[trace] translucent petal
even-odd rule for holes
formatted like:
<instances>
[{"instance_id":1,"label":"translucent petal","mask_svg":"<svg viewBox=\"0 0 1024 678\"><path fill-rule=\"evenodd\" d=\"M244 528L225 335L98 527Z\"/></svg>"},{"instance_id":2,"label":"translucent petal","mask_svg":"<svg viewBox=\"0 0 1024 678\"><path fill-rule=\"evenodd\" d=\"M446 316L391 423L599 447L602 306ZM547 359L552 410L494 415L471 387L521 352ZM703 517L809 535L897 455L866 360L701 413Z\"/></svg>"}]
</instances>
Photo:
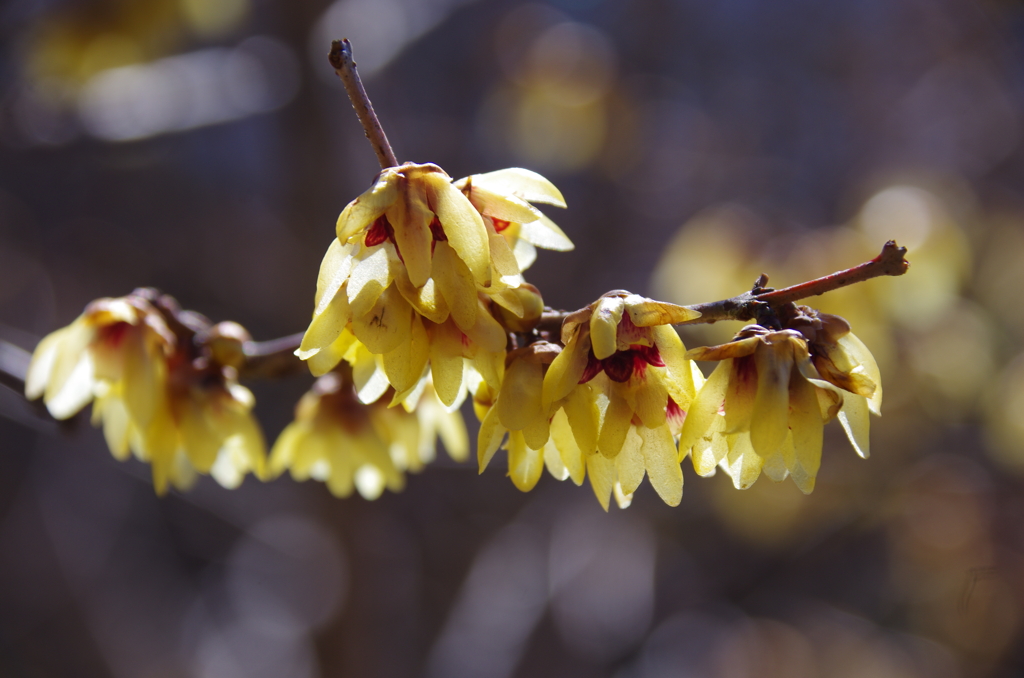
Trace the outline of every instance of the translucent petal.
<instances>
[{"instance_id":1,"label":"translucent petal","mask_svg":"<svg viewBox=\"0 0 1024 678\"><path fill-rule=\"evenodd\" d=\"M307 365L312 375L317 377L322 376L333 369L342 359L354 343L358 343L354 335L345 329L328 347L323 348L307 359Z\"/></svg>"},{"instance_id":2,"label":"translucent petal","mask_svg":"<svg viewBox=\"0 0 1024 678\"><path fill-rule=\"evenodd\" d=\"M399 174L395 169L386 169L380 173L374 186L347 205L339 217L336 226L336 233L338 240L342 243L346 243L351 237L364 231L379 217L383 215L385 211L397 197Z\"/></svg>"},{"instance_id":3,"label":"translucent petal","mask_svg":"<svg viewBox=\"0 0 1024 678\"><path fill-rule=\"evenodd\" d=\"M631 426L619 453L614 459L616 468L618 482L624 494L632 494L642 482L645 474L645 464L644 455L641 448L645 442L636 426ZM675 450L673 445L673 458L675 455ZM647 430L644 426L639 429Z\"/></svg>"},{"instance_id":4,"label":"translucent petal","mask_svg":"<svg viewBox=\"0 0 1024 678\"><path fill-rule=\"evenodd\" d=\"M552 361L544 378L542 399L546 410L555 402L569 395L578 384L584 373L588 362L589 342L581 339L582 332L576 332L571 337L564 348Z\"/></svg>"},{"instance_id":5,"label":"translucent petal","mask_svg":"<svg viewBox=\"0 0 1024 678\"><path fill-rule=\"evenodd\" d=\"M659 368L649 367L645 370L644 378L638 380L635 373L631 382L640 382L635 384L629 384L629 389L634 395L635 401L631 404L636 414L647 428L655 428L663 426L666 420L666 409L668 397L668 392L662 378L664 375Z\"/></svg>"},{"instance_id":6,"label":"translucent petal","mask_svg":"<svg viewBox=\"0 0 1024 678\"><path fill-rule=\"evenodd\" d=\"M343 331L351 318L351 311L348 301L347 294L336 294L328 305L319 314L314 316L303 337L296 355L303 360L307 360L317 354L320 350L336 341Z\"/></svg>"},{"instance_id":7,"label":"translucent petal","mask_svg":"<svg viewBox=\"0 0 1024 678\"><path fill-rule=\"evenodd\" d=\"M513 253L517 262L520 271L525 271L534 263L537 257L536 247L523 238L517 238L513 247Z\"/></svg>"},{"instance_id":8,"label":"translucent petal","mask_svg":"<svg viewBox=\"0 0 1024 678\"><path fill-rule=\"evenodd\" d=\"M404 270L399 270L395 276L395 283L401 293L418 314L435 323L442 323L449 317L449 308L443 296L440 292L434 278L428 279L424 285L420 287L413 286Z\"/></svg>"},{"instance_id":9,"label":"translucent petal","mask_svg":"<svg viewBox=\"0 0 1024 678\"><path fill-rule=\"evenodd\" d=\"M503 426L511 431L521 431L539 419L546 419L541 400L541 391L543 379L543 368L539 362L525 358L521 358L512 361L507 368L496 406L499 418Z\"/></svg>"},{"instance_id":10,"label":"translucent petal","mask_svg":"<svg viewBox=\"0 0 1024 678\"><path fill-rule=\"evenodd\" d=\"M427 364L429 356L429 341L420 316L412 315L409 340L400 343L395 349L383 354L383 366L389 382L396 391L401 392L414 387L421 377Z\"/></svg>"},{"instance_id":11,"label":"translucent petal","mask_svg":"<svg viewBox=\"0 0 1024 678\"><path fill-rule=\"evenodd\" d=\"M726 390L732 370L732 360L725 360L720 363L697 394L688 411L680 434L679 449L680 459L708 432L724 401ZM698 474L707 475L702 469L697 468ZM695 467L698 459L694 457Z\"/></svg>"},{"instance_id":12,"label":"translucent petal","mask_svg":"<svg viewBox=\"0 0 1024 678\"><path fill-rule=\"evenodd\" d=\"M867 346L851 332L838 340L839 345L843 348L863 367L865 376L875 384L875 390L872 396L868 401L869 412L879 416L882 399L882 384L880 371L874 358Z\"/></svg>"},{"instance_id":13,"label":"translucent petal","mask_svg":"<svg viewBox=\"0 0 1024 678\"><path fill-rule=\"evenodd\" d=\"M479 473L483 473L501 444L507 431L499 422L496 408L491 408L481 423L478 435L478 457Z\"/></svg>"},{"instance_id":14,"label":"translucent petal","mask_svg":"<svg viewBox=\"0 0 1024 678\"><path fill-rule=\"evenodd\" d=\"M590 319L590 337L593 353L597 359L602 360L611 356L617 351L617 332L624 308L624 302L622 298L616 297L603 297L597 302Z\"/></svg>"},{"instance_id":15,"label":"translucent petal","mask_svg":"<svg viewBox=\"0 0 1024 678\"><path fill-rule=\"evenodd\" d=\"M643 441L642 451L650 483L665 503L670 506L677 506L681 502L683 487L683 477L672 434L666 426L656 428L636 427Z\"/></svg>"},{"instance_id":16,"label":"translucent petal","mask_svg":"<svg viewBox=\"0 0 1024 678\"><path fill-rule=\"evenodd\" d=\"M432 174L426 176L429 183L428 196L452 248L466 264L477 283L489 285L491 276L487 230L480 215L463 193L454 187L443 174Z\"/></svg>"},{"instance_id":17,"label":"translucent petal","mask_svg":"<svg viewBox=\"0 0 1024 678\"><path fill-rule=\"evenodd\" d=\"M463 334L451 321L431 327L430 359L434 387L440 400L446 405L451 406L459 395L463 382L465 360L463 356Z\"/></svg>"},{"instance_id":18,"label":"translucent petal","mask_svg":"<svg viewBox=\"0 0 1024 678\"><path fill-rule=\"evenodd\" d=\"M587 471L594 493L603 509L607 512L614 485L616 480L615 462L600 453L589 454L586 461Z\"/></svg>"},{"instance_id":19,"label":"translucent petal","mask_svg":"<svg viewBox=\"0 0 1024 678\"><path fill-rule=\"evenodd\" d=\"M623 445L631 424L633 412L628 403L622 396L618 394L616 389L612 389L609 395L609 404L603 422L598 440L598 450L607 457L612 458L618 454Z\"/></svg>"},{"instance_id":20,"label":"translucent petal","mask_svg":"<svg viewBox=\"0 0 1024 678\"><path fill-rule=\"evenodd\" d=\"M795 457L795 461L801 466L807 477L813 480L817 473L820 464L823 442L823 426L815 387L797 373L793 378L790 390L790 425Z\"/></svg>"},{"instance_id":21,"label":"translucent petal","mask_svg":"<svg viewBox=\"0 0 1024 678\"><path fill-rule=\"evenodd\" d=\"M600 411L592 387L588 384L583 384L573 390L563 404L563 409L577 444L584 454L588 455L596 451L600 425Z\"/></svg>"},{"instance_id":22,"label":"translucent petal","mask_svg":"<svg viewBox=\"0 0 1024 678\"><path fill-rule=\"evenodd\" d=\"M852 394L844 396L843 405L839 412L839 420L858 455L864 458L868 458L870 453L869 432L869 410L872 403L863 397Z\"/></svg>"},{"instance_id":23,"label":"translucent petal","mask_svg":"<svg viewBox=\"0 0 1024 678\"><path fill-rule=\"evenodd\" d=\"M51 376L61 343L67 332L67 328L61 328L43 338L36 347L30 361L26 376L25 395L30 400L34 400L43 395Z\"/></svg>"},{"instance_id":24,"label":"translucent petal","mask_svg":"<svg viewBox=\"0 0 1024 678\"><path fill-rule=\"evenodd\" d=\"M495 233L489 233L488 238L491 261L495 272L500 280L501 284L510 288L515 288L522 284L522 278L518 263L506 240L502 235Z\"/></svg>"},{"instance_id":25,"label":"translucent petal","mask_svg":"<svg viewBox=\"0 0 1024 678\"><path fill-rule=\"evenodd\" d=\"M347 286L347 294L352 316L357 317L365 315L378 300L380 296L392 281L394 276L391 267L391 257L387 246L381 246L366 258L355 264Z\"/></svg>"},{"instance_id":26,"label":"translucent petal","mask_svg":"<svg viewBox=\"0 0 1024 678\"><path fill-rule=\"evenodd\" d=\"M93 373L93 362L91 357L87 352L83 352L76 363L63 380L60 389L54 392L48 387L44 401L49 412L55 419L62 420L72 417L93 399L95 383Z\"/></svg>"},{"instance_id":27,"label":"translucent petal","mask_svg":"<svg viewBox=\"0 0 1024 678\"><path fill-rule=\"evenodd\" d=\"M409 340L411 329L412 309L396 289L390 286L378 299L376 303L366 314L360 317L354 317L351 323L352 332L372 353L383 354L393 350L401 343Z\"/></svg>"},{"instance_id":28,"label":"translucent petal","mask_svg":"<svg viewBox=\"0 0 1024 678\"><path fill-rule=\"evenodd\" d=\"M548 216L542 215L538 220L520 224L520 236L521 240L528 242L535 246L554 251L570 251L574 249L574 244L558 226Z\"/></svg>"},{"instance_id":29,"label":"translucent petal","mask_svg":"<svg viewBox=\"0 0 1024 678\"><path fill-rule=\"evenodd\" d=\"M583 452L578 445L567 416L563 409L559 409L554 415L551 421L551 442L556 446L564 467L570 477L577 486L581 485L584 479L586 471L586 466Z\"/></svg>"},{"instance_id":30,"label":"translucent petal","mask_svg":"<svg viewBox=\"0 0 1024 678\"><path fill-rule=\"evenodd\" d=\"M451 316L463 332L475 325L478 306L478 296L476 286L470 271L464 262L455 253L447 243L438 241L435 246L432 272L439 291L447 303Z\"/></svg>"},{"instance_id":31,"label":"translucent petal","mask_svg":"<svg viewBox=\"0 0 1024 678\"><path fill-rule=\"evenodd\" d=\"M569 472L561 458L559 451L553 441L549 441L543 448L543 456L545 466L550 474L558 480L562 481L569 477Z\"/></svg>"},{"instance_id":32,"label":"translucent petal","mask_svg":"<svg viewBox=\"0 0 1024 678\"><path fill-rule=\"evenodd\" d=\"M431 246L433 236L429 226L434 216L428 207L424 183L417 178L404 181L396 199L385 213L393 229L398 251L401 255L411 283L417 288L425 284L431 273Z\"/></svg>"},{"instance_id":33,"label":"translucent petal","mask_svg":"<svg viewBox=\"0 0 1024 678\"><path fill-rule=\"evenodd\" d=\"M727 456L725 470L732 479L736 489L748 489L756 481L760 474L763 462L762 457L755 452L750 441L749 434L745 432L731 435L728 438L730 450Z\"/></svg>"},{"instance_id":34,"label":"translucent petal","mask_svg":"<svg viewBox=\"0 0 1024 678\"><path fill-rule=\"evenodd\" d=\"M476 207L481 214L504 221L518 223L531 222L537 220L542 215L539 211L527 202L516 196L508 193L497 193L475 182L471 186L469 196L470 202Z\"/></svg>"},{"instance_id":35,"label":"translucent petal","mask_svg":"<svg viewBox=\"0 0 1024 678\"><path fill-rule=\"evenodd\" d=\"M316 289L314 316L319 315L332 300L351 273L354 262L353 255L358 246L353 244L343 245L339 240L333 239L320 265Z\"/></svg>"},{"instance_id":36,"label":"translucent petal","mask_svg":"<svg viewBox=\"0 0 1024 678\"><path fill-rule=\"evenodd\" d=\"M700 317L700 313L684 307L664 302L659 302L635 295L630 295L625 300L626 308L634 325L638 327L649 327L657 325L671 325Z\"/></svg>"},{"instance_id":37,"label":"translucent petal","mask_svg":"<svg viewBox=\"0 0 1024 678\"><path fill-rule=\"evenodd\" d=\"M504 351L508 338L505 331L484 306L478 301L478 310L475 325L471 328L464 331L471 341L475 343L485 351L497 353Z\"/></svg>"},{"instance_id":38,"label":"translucent petal","mask_svg":"<svg viewBox=\"0 0 1024 678\"><path fill-rule=\"evenodd\" d=\"M754 359L749 358L733 359L724 401L726 432L731 434L742 431L749 431L757 393L757 375Z\"/></svg>"},{"instance_id":39,"label":"translucent petal","mask_svg":"<svg viewBox=\"0 0 1024 678\"><path fill-rule=\"evenodd\" d=\"M509 433L508 454L508 461L509 475L514 485L520 490L524 492L532 490L539 480L544 467L542 451L532 449L528 446L521 432L513 431Z\"/></svg>"},{"instance_id":40,"label":"translucent petal","mask_svg":"<svg viewBox=\"0 0 1024 678\"><path fill-rule=\"evenodd\" d=\"M765 343L753 354L757 372L757 387L749 426L751 443L757 453L766 458L772 455L781 445L787 433L789 422L789 393L790 375L793 370L792 349L787 340ZM726 405L728 414L729 401Z\"/></svg>"},{"instance_id":41,"label":"translucent petal","mask_svg":"<svg viewBox=\"0 0 1024 678\"><path fill-rule=\"evenodd\" d=\"M474 175L456 182L461 187L470 182L473 187L481 187L500 194L510 194L532 203L548 204L564 208L566 206L563 196L553 184L538 173L522 168L508 168L487 173Z\"/></svg>"}]
</instances>

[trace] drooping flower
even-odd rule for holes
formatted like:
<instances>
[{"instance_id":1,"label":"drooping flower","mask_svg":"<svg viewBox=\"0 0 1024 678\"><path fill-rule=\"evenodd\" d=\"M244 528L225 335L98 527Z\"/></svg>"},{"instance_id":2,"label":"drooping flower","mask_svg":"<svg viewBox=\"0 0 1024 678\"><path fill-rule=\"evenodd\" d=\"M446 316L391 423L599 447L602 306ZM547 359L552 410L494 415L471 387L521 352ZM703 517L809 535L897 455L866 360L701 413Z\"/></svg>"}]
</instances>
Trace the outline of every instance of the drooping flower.
<instances>
[{"instance_id":1,"label":"drooping flower","mask_svg":"<svg viewBox=\"0 0 1024 678\"><path fill-rule=\"evenodd\" d=\"M673 436L679 432L687 409L703 379L695 365L684 357L685 349L672 324L699 317L696 311L619 291L608 293L596 302L566 317L562 330L564 349L552 362L543 380L542 405L547 408L564 410L578 446L584 452L595 493L606 509L613 489L625 504L646 475L664 502L676 506L681 499L683 480ZM596 450L604 459L592 456Z\"/></svg>"},{"instance_id":2,"label":"drooping flower","mask_svg":"<svg viewBox=\"0 0 1024 678\"><path fill-rule=\"evenodd\" d=\"M158 296L151 290L139 290L126 297L93 301L76 321L44 338L35 351L26 382L26 396L32 399L41 396L54 418L66 419L94 400L92 421L101 426L113 456L123 461L130 453L152 465L154 488L162 495L170 484L183 490L193 483L197 473L210 474L225 487L236 487L249 471L262 476L265 451L262 435L251 413L254 402L251 392L238 383L235 365L223 362L241 354L241 344L249 338L242 327L230 322L202 327L202 342L195 341L196 331L176 321L174 300Z\"/></svg>"},{"instance_id":3,"label":"drooping flower","mask_svg":"<svg viewBox=\"0 0 1024 678\"><path fill-rule=\"evenodd\" d=\"M821 318L807 318L803 329L817 333L814 345L825 352L812 356L805 333L792 329L774 331L755 325L745 327L732 342L718 346L694 349L686 354L692 359L721 361L695 399L680 434L680 454L691 452L695 469L701 475L711 475L719 464L731 476L737 488L744 489L754 483L762 471L777 482L790 476L804 493L812 492L821 459L824 424L839 415L854 447L864 457L867 453L867 403L877 389L877 368L867 352L870 368L850 356L837 342L848 334L848 325L835 316ZM835 382L856 387L861 393L849 392ZM831 377L827 379L815 366L820 364ZM864 346L857 341L855 352Z\"/></svg>"},{"instance_id":4,"label":"drooping flower","mask_svg":"<svg viewBox=\"0 0 1024 678\"><path fill-rule=\"evenodd\" d=\"M356 490L366 499L374 500L386 489L397 492L405 486L404 470L419 471L435 457L436 437L440 437L453 460L464 460L468 451L465 427L458 412L447 412L429 386L419 396L415 413L399 408L390 408L382 400L369 405L359 401L349 370L330 373L318 379L312 390L306 393L297 405L295 421L286 427L273 447L269 464L270 473L275 476L287 469L297 481L312 478L325 482L334 495L344 497Z\"/></svg>"},{"instance_id":5,"label":"drooping flower","mask_svg":"<svg viewBox=\"0 0 1024 678\"><path fill-rule=\"evenodd\" d=\"M575 248L573 243L555 223L534 207L531 203L545 204L565 208L566 204L562 195L549 181L537 173L521 168L510 168L482 174L472 175L456 181L454 185L466 195L493 231L501 234L512 251L521 271L527 269L536 258L536 247L557 251L569 251Z\"/></svg>"},{"instance_id":6,"label":"drooping flower","mask_svg":"<svg viewBox=\"0 0 1024 678\"><path fill-rule=\"evenodd\" d=\"M549 342L539 341L509 353L500 388L496 393L482 377L474 380L474 407L481 422L478 438L478 469L482 474L497 451L503 447L508 451L508 474L517 488L525 492L532 490L545 468L559 481L571 477L577 485L582 483L586 471L585 458L575 440L566 413L559 409L552 414L542 403L542 392L545 369L559 353L560 347Z\"/></svg>"},{"instance_id":7,"label":"drooping flower","mask_svg":"<svg viewBox=\"0 0 1024 678\"><path fill-rule=\"evenodd\" d=\"M546 179L525 170L509 170L480 176L484 187L473 189L471 178L463 179L461 191L438 166L407 164L382 171L375 186L347 206L338 221L337 236L324 258L318 280L314 317L296 355L308 361L314 375L325 374L343 358L337 343L348 329L372 354L383 355L387 379L401 397L419 382L429 360L440 397L449 407L463 388L462 358L472 358L480 349L494 354L504 352L505 332L493 316L492 306L502 308L518 319L529 313L517 291L522 282L519 265L505 236L499 234L492 213L540 222L526 230L549 233L548 237L532 236L533 240L563 249L571 245L558 228L526 201L564 205L560 194Z\"/></svg>"}]
</instances>

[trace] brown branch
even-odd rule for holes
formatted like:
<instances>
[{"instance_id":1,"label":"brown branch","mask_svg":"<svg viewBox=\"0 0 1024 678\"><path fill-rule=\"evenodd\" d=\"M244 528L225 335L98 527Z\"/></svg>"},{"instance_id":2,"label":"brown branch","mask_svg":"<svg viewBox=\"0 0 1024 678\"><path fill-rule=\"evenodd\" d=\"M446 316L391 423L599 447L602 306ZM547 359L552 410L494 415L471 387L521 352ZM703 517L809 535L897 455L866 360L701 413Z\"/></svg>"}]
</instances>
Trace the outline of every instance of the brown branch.
<instances>
[{"instance_id":1,"label":"brown branch","mask_svg":"<svg viewBox=\"0 0 1024 678\"><path fill-rule=\"evenodd\" d=\"M398 166L398 162L372 106L357 71L357 66L353 58L351 45L348 39L333 41L329 57L329 62L343 83L365 133L372 146L383 169Z\"/></svg>"},{"instance_id":2,"label":"brown branch","mask_svg":"<svg viewBox=\"0 0 1024 678\"><path fill-rule=\"evenodd\" d=\"M19 347L4 340L0 340L0 383L22 394L24 393L26 376L31 357L31 353Z\"/></svg>"},{"instance_id":3,"label":"brown branch","mask_svg":"<svg viewBox=\"0 0 1024 678\"><path fill-rule=\"evenodd\" d=\"M247 342L244 347L246 361L239 371L241 379L267 378L280 378L301 371L307 371L307 365L295 355L294 351L299 347L304 333L295 334L262 342Z\"/></svg>"},{"instance_id":4,"label":"brown branch","mask_svg":"<svg viewBox=\"0 0 1024 678\"><path fill-rule=\"evenodd\" d=\"M887 241L879 255L872 260L851 268L779 290L765 289L768 277L762 274L752 291L726 300L688 306L686 307L701 313L701 317L679 324L688 325L713 323L722 320L736 320L745 321L755 319L762 310L778 308L801 299L818 295L877 277L902 275L907 272L910 264L905 260L906 248L900 247L893 241Z\"/></svg>"}]
</instances>

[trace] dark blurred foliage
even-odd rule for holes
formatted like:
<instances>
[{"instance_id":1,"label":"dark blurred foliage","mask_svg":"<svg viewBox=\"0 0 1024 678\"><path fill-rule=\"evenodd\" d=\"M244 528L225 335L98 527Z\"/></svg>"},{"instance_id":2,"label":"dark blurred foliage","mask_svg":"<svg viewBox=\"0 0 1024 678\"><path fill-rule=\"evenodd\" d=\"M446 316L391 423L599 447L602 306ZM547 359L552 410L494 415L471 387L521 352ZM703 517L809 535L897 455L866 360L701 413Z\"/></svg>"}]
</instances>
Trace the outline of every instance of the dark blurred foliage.
<instances>
[{"instance_id":1,"label":"dark blurred foliage","mask_svg":"<svg viewBox=\"0 0 1024 678\"><path fill-rule=\"evenodd\" d=\"M330 37L350 37L379 114L400 159L438 163L454 177L520 164L545 174L563 190L570 208L553 216L578 246L571 254L542 253L527 275L553 307L575 309L616 287L691 304L743 291L763 269L781 286L860 262L891 236L910 246L914 267L904 279L871 282L821 304L845 314L880 359L887 393L868 462L857 459L836 426L829 427L817 490L809 497L765 479L741 493L723 476L699 480L688 467L683 505L672 510L643 488L630 509L604 515L588 489L544 479L531 495L520 494L500 473L440 461L375 502L333 499L322 485L281 479L228 492L204 478L190 494L155 497L143 464L115 462L86 420L58 427L0 386L0 676L602 676L658 678L673 676L1013 676L1024 672L1024 390L1022 286L1024 282L1024 152L1024 12L1020 3L958 0L634 0L554 0L549 4L496 0L312 0L8 0L0 9L0 337L30 350L39 337L71 321L89 300L153 284L216 320L235 319L261 339L297 332L308 323L317 269L341 207L368 187L378 168L326 59ZM269 442L280 432L311 377L252 385ZM685 340L719 340L738 328L714 327Z\"/></svg>"}]
</instances>

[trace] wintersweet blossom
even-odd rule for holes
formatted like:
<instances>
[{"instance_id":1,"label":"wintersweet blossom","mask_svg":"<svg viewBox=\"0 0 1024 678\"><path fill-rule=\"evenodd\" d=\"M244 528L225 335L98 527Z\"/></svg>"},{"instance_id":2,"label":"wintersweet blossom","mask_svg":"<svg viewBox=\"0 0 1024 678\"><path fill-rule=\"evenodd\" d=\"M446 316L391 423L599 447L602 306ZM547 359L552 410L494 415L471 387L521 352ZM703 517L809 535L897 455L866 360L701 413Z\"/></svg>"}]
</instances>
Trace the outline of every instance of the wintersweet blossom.
<instances>
[{"instance_id":1,"label":"wintersweet blossom","mask_svg":"<svg viewBox=\"0 0 1024 678\"><path fill-rule=\"evenodd\" d=\"M344 497L356 490L366 499L376 499L386 489L398 492L405 486L404 470L417 471L434 459L438 435L454 460L463 461L468 453L465 427L458 412L447 412L428 385L419 396L414 413L401 408L389 408L382 400L370 405L360 402L349 373L345 370L330 373L318 379L313 388L303 396L296 408L296 420L287 426L273 446L269 464L270 474L275 477L288 469L295 480L312 478L323 481L334 495Z\"/></svg>"},{"instance_id":2,"label":"wintersweet blossom","mask_svg":"<svg viewBox=\"0 0 1024 678\"><path fill-rule=\"evenodd\" d=\"M605 509L613 492L625 505L646 474L661 498L672 506L681 500L683 480L673 440L703 379L695 365L684 357L685 347L671 325L700 316L696 311L621 291L607 293L591 305L566 317L561 338L566 347L552 362L544 378L541 400L543 408L564 410L579 448L584 452L592 486Z\"/></svg>"},{"instance_id":3,"label":"wintersweet blossom","mask_svg":"<svg viewBox=\"0 0 1024 678\"><path fill-rule=\"evenodd\" d=\"M251 413L254 402L251 392L237 383L235 366L221 362L225 355L241 355L241 343L249 337L241 327L231 322L205 328L204 337L209 343L202 347L192 342L190 332L181 337L168 326L168 317L154 305L154 295L145 289L124 298L94 300L77 320L43 339L34 353L26 382L26 396L33 399L41 396L54 418L67 419L93 400L92 423L102 426L110 450L117 459L126 459L130 452L152 466L154 488L162 495L170 485L184 490L194 482L197 473L210 474L225 487L236 487L249 471L262 476L265 452L262 434ZM234 343L238 351L228 349Z\"/></svg>"},{"instance_id":4,"label":"wintersweet blossom","mask_svg":"<svg viewBox=\"0 0 1024 678\"><path fill-rule=\"evenodd\" d=\"M686 355L692 359L720 361L692 405L680 435L680 454L692 453L694 467L700 475L712 475L717 464L729 474L737 488L745 489L754 483L762 471L777 482L791 476L802 492L811 493L820 466L824 424L839 415L854 447L864 457L867 453L867 400L879 392L877 368L869 353L859 353L862 343L842 343L854 347L852 355L835 342L849 335L849 326L835 316L807 318L797 324L818 338L813 346L829 351L829 355L812 356L805 333L792 329L773 331L757 325L747 326L728 344L691 350ZM857 388L860 393L849 392L835 382ZM820 372L815 362L825 367L830 379Z\"/></svg>"},{"instance_id":5,"label":"wintersweet blossom","mask_svg":"<svg viewBox=\"0 0 1024 678\"><path fill-rule=\"evenodd\" d=\"M476 189L471 178L463 179L461 191L437 166L408 164L383 170L375 186L347 206L339 219L337 233L321 264L313 318L297 353L318 376L332 369L343 358L347 330L373 354L382 355L385 374L401 399L420 382L429 361L439 396L449 407L464 388L462 358L473 359L480 350L494 354L504 351L505 332L492 315L497 308L520 320L530 313L529 302L518 290L522 282L520 267L506 237L499 234L495 225L507 230L496 217L501 216L538 222L527 229L533 240L562 250L571 247L571 242L527 200L563 205L560 193L545 179L523 169L476 176L483 185Z\"/></svg>"}]
</instances>

